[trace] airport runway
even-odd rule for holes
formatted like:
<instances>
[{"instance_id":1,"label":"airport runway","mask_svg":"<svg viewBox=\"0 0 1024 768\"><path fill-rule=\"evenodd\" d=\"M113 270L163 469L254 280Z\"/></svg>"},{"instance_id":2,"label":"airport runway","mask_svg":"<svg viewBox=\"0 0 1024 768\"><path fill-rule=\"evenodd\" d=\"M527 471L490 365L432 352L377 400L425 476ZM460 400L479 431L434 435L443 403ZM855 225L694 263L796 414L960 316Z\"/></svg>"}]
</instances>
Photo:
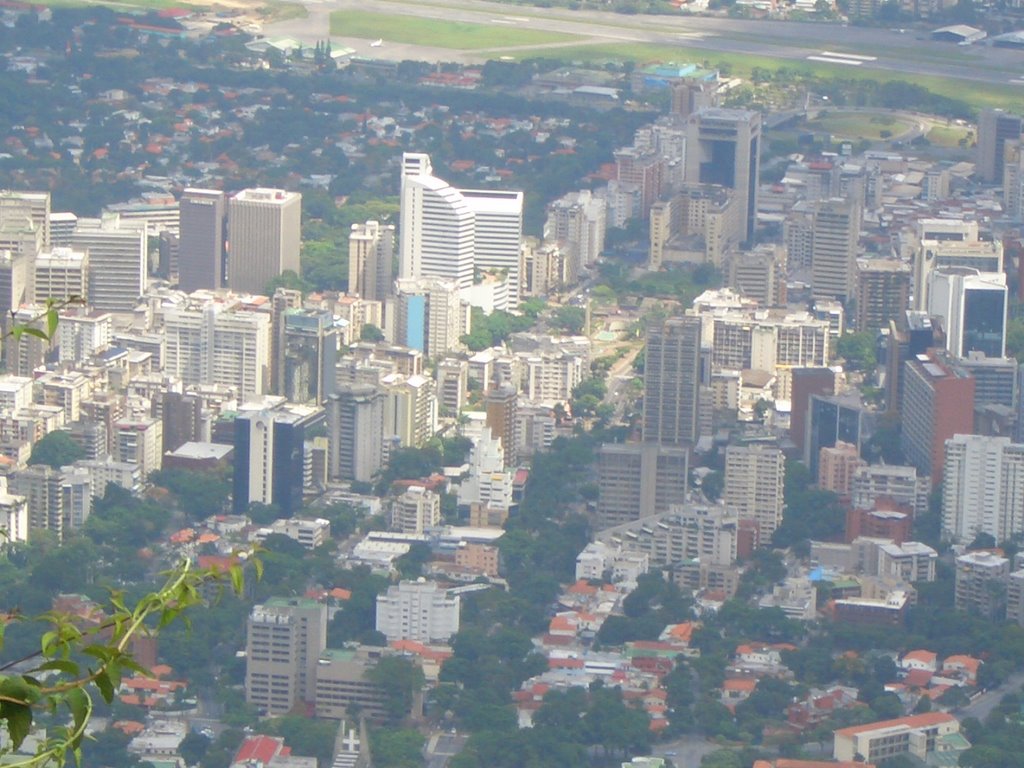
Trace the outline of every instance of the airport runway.
<instances>
[{"instance_id":1,"label":"airport runway","mask_svg":"<svg viewBox=\"0 0 1024 768\"><path fill-rule=\"evenodd\" d=\"M547 30L580 36L582 44L605 43L647 43L707 51L710 61L716 51L771 57L780 60L805 61L810 56L833 60L834 54L859 56L834 63L841 68L909 73L1021 87L1024 97L1024 52L985 45L960 46L923 39L921 31L855 27L832 23L787 22L704 17L625 15L599 11L577 11L495 3L484 0L379 0L373 3L357 0L306 0L309 16L266 25L264 35L288 35L309 43L328 38L330 11L349 9L389 13L452 21L489 24L503 23L512 28ZM368 40L340 38L360 54L380 58L475 62L509 53L543 55L544 50L560 46L516 46L488 51L432 48L426 39L421 46L388 42L372 49Z\"/></svg>"}]
</instances>

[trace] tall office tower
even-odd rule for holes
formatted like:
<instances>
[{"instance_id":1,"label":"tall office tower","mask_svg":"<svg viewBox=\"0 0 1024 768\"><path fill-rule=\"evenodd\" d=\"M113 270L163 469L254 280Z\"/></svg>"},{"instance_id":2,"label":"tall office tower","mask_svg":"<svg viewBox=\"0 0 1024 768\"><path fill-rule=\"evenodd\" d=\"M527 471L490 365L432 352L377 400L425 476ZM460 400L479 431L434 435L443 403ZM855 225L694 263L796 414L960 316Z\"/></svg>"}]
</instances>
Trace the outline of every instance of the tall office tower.
<instances>
[{"instance_id":1,"label":"tall office tower","mask_svg":"<svg viewBox=\"0 0 1024 768\"><path fill-rule=\"evenodd\" d=\"M835 373L828 367L793 368L791 375L791 403L790 438L798 448L801 455L805 455L811 396L816 395L828 396L835 394Z\"/></svg>"},{"instance_id":2,"label":"tall office tower","mask_svg":"<svg viewBox=\"0 0 1024 768\"><path fill-rule=\"evenodd\" d=\"M433 175L429 156L417 153L404 153L403 159L400 206L400 245L399 278L438 277L453 282L459 289L472 287L474 276L474 212L459 190Z\"/></svg>"},{"instance_id":3,"label":"tall office tower","mask_svg":"<svg viewBox=\"0 0 1024 768\"><path fill-rule=\"evenodd\" d=\"M684 80L671 84L671 98L670 113L684 118L703 109L718 106L720 85L717 79L713 81L707 81L696 78L685 78Z\"/></svg>"},{"instance_id":4,"label":"tall office tower","mask_svg":"<svg viewBox=\"0 0 1024 768\"><path fill-rule=\"evenodd\" d=\"M164 372L182 380L185 385L207 385L214 384L235 388L242 398L267 393L270 382L271 356L271 319L268 313L247 311L236 300L231 302L208 301L164 310L163 314L165 346L163 364Z\"/></svg>"},{"instance_id":5,"label":"tall office tower","mask_svg":"<svg viewBox=\"0 0 1024 768\"><path fill-rule=\"evenodd\" d=\"M32 230L39 230L42 234L41 246L48 249L51 245L50 215L51 211L51 198L49 192L22 192L6 190L0 192L0 225L10 222L22 226L30 222Z\"/></svg>"},{"instance_id":6,"label":"tall office tower","mask_svg":"<svg viewBox=\"0 0 1024 768\"><path fill-rule=\"evenodd\" d=\"M383 432L384 394L379 388L369 384L341 384L333 395L328 396L326 406L329 443L328 472L331 479L368 483L372 481L382 467L384 450Z\"/></svg>"},{"instance_id":7,"label":"tall office tower","mask_svg":"<svg viewBox=\"0 0 1024 768\"><path fill-rule=\"evenodd\" d=\"M415 280L398 279L395 319L395 342L421 351L427 359L441 358L459 346L461 335L468 331L463 308L456 285L449 281L433 278L423 278Z\"/></svg>"},{"instance_id":8,"label":"tall office tower","mask_svg":"<svg viewBox=\"0 0 1024 768\"><path fill-rule=\"evenodd\" d=\"M568 193L548 206L543 239L564 243L571 251L578 267L588 267L594 264L604 249L604 242L607 226L607 203L605 199L595 197L590 190L581 190L577 192Z\"/></svg>"},{"instance_id":9,"label":"tall office tower","mask_svg":"<svg viewBox=\"0 0 1024 768\"><path fill-rule=\"evenodd\" d=\"M860 228L861 208L852 201L834 198L820 203L814 214L811 264L813 293L816 298L833 298L844 302L854 297L856 281L856 259Z\"/></svg>"},{"instance_id":10,"label":"tall office tower","mask_svg":"<svg viewBox=\"0 0 1024 768\"><path fill-rule=\"evenodd\" d=\"M486 424L494 438L500 440L503 451L506 466L515 466L517 462L517 453L518 443L516 431L517 427L518 394L514 386L506 385L489 390L485 396Z\"/></svg>"},{"instance_id":11,"label":"tall office tower","mask_svg":"<svg viewBox=\"0 0 1024 768\"><path fill-rule=\"evenodd\" d=\"M49 299L59 301L77 297L85 300L88 295L89 278L89 258L87 253L66 248L55 247L49 252L45 251L39 254L35 261L34 278L35 302L43 305Z\"/></svg>"},{"instance_id":12,"label":"tall office tower","mask_svg":"<svg viewBox=\"0 0 1024 768\"><path fill-rule=\"evenodd\" d=\"M1020 221L1024 215L1024 149L1020 140L1005 141L1004 152L1003 185L1004 203L1004 211L1009 218L1015 221Z\"/></svg>"},{"instance_id":13,"label":"tall office tower","mask_svg":"<svg viewBox=\"0 0 1024 768\"><path fill-rule=\"evenodd\" d=\"M322 405L335 388L335 368L338 358L340 331L335 325L332 312L316 309L291 309L285 311L283 318L283 343L278 346L280 358L275 361L276 391L293 403Z\"/></svg>"},{"instance_id":14,"label":"tall office tower","mask_svg":"<svg viewBox=\"0 0 1024 768\"><path fill-rule=\"evenodd\" d=\"M746 242L752 243L755 236L759 179L761 120L760 114L754 111L716 108L705 108L690 116L687 125L687 148L685 177L687 181L721 185L734 190L741 213L740 217L745 223Z\"/></svg>"},{"instance_id":15,"label":"tall office tower","mask_svg":"<svg viewBox=\"0 0 1024 768\"><path fill-rule=\"evenodd\" d=\"M904 317L909 305L911 278L911 267L904 263L892 260L874 259L870 260L857 260L857 283L855 315L857 331L876 331L887 328L891 319Z\"/></svg>"},{"instance_id":16,"label":"tall office tower","mask_svg":"<svg viewBox=\"0 0 1024 768\"><path fill-rule=\"evenodd\" d=\"M943 481L942 506L942 537L969 544L980 533L988 534L998 542L1010 540L1024 532L1024 445L1011 443L1010 438L959 434L946 441Z\"/></svg>"},{"instance_id":17,"label":"tall office tower","mask_svg":"<svg viewBox=\"0 0 1024 768\"><path fill-rule=\"evenodd\" d=\"M597 462L599 491L595 524L597 529L604 529L653 515L668 512L670 508L685 503L688 486L688 449L684 447L657 445L649 443L606 443L599 449Z\"/></svg>"},{"instance_id":18,"label":"tall office tower","mask_svg":"<svg viewBox=\"0 0 1024 768\"><path fill-rule=\"evenodd\" d=\"M967 553L956 558L954 601L956 610L969 612L993 620L1003 619L1006 604L1006 588L1010 573L1010 561L1006 558L989 551L977 551Z\"/></svg>"},{"instance_id":19,"label":"tall office tower","mask_svg":"<svg viewBox=\"0 0 1024 768\"><path fill-rule=\"evenodd\" d=\"M646 341L642 430L643 441L665 445L693 445L699 437L698 399L700 380L701 322L699 317L686 316L669 318L648 328Z\"/></svg>"},{"instance_id":20,"label":"tall office tower","mask_svg":"<svg viewBox=\"0 0 1024 768\"><path fill-rule=\"evenodd\" d=\"M923 311L928 310L928 293L929 277L932 271L946 267L970 267L982 272L998 273L1003 271L1003 247L999 240L980 240L977 221L964 221L956 219L923 219L918 222L916 236L918 245L914 255L913 278L914 310Z\"/></svg>"},{"instance_id":21,"label":"tall office tower","mask_svg":"<svg viewBox=\"0 0 1024 768\"><path fill-rule=\"evenodd\" d=\"M284 517L291 517L302 509L302 493L305 461L304 442L306 432L323 421L323 410L307 406L255 403L242 406L235 420L234 436L233 507L235 513L242 514L254 503L277 505Z\"/></svg>"},{"instance_id":22,"label":"tall office tower","mask_svg":"<svg viewBox=\"0 0 1024 768\"><path fill-rule=\"evenodd\" d=\"M223 285L224 263L224 248L226 221L226 197L223 191L187 187L183 192L180 201L180 217L178 251L178 285L180 290L190 293L202 289L218 289Z\"/></svg>"},{"instance_id":23,"label":"tall office tower","mask_svg":"<svg viewBox=\"0 0 1024 768\"><path fill-rule=\"evenodd\" d=\"M49 530L58 541L62 541L65 534L65 520L61 482L61 472L46 465L35 465L10 473L8 480L8 487L10 492L24 497L27 505L30 531Z\"/></svg>"},{"instance_id":24,"label":"tall office tower","mask_svg":"<svg viewBox=\"0 0 1024 768\"><path fill-rule=\"evenodd\" d=\"M473 256L474 270L507 274L508 292L506 310L514 310L518 308L520 301L520 254L522 242L523 192L502 190L460 190L464 200L474 215L474 243Z\"/></svg>"},{"instance_id":25,"label":"tall office tower","mask_svg":"<svg viewBox=\"0 0 1024 768\"><path fill-rule=\"evenodd\" d=\"M727 506L734 508L740 520L751 520L757 525L760 543L766 544L782 521L784 508L783 491L785 468L785 457L780 449L757 445L746 446L732 445L726 449L723 499Z\"/></svg>"},{"instance_id":26,"label":"tall office tower","mask_svg":"<svg viewBox=\"0 0 1024 768\"><path fill-rule=\"evenodd\" d=\"M277 189L253 188L244 190L231 197L228 204L228 222L229 246L227 276L227 287L236 292L264 293L269 282L289 270L300 275L301 221L301 194Z\"/></svg>"},{"instance_id":27,"label":"tall office tower","mask_svg":"<svg viewBox=\"0 0 1024 768\"><path fill-rule=\"evenodd\" d=\"M848 393L840 396L810 395L808 406L803 460L810 470L812 477L817 477L819 472L819 463L822 449L833 447L840 443L852 444L859 452L869 436L871 424L870 417L856 394Z\"/></svg>"},{"instance_id":28,"label":"tall office tower","mask_svg":"<svg viewBox=\"0 0 1024 768\"><path fill-rule=\"evenodd\" d=\"M349 238L349 269L347 294L357 295L367 300L382 301L392 293L394 244L395 229L393 225L387 225L371 220L361 224L353 224Z\"/></svg>"},{"instance_id":29,"label":"tall office tower","mask_svg":"<svg viewBox=\"0 0 1024 768\"><path fill-rule=\"evenodd\" d=\"M115 461L139 465L143 477L161 469L163 452L162 421L154 418L142 419L126 419L118 419L113 426L114 449L113 453Z\"/></svg>"},{"instance_id":30,"label":"tall office tower","mask_svg":"<svg viewBox=\"0 0 1024 768\"><path fill-rule=\"evenodd\" d=\"M991 358L1002 358L1005 354L1008 295L1005 273L981 273L974 269L963 267L950 267L932 271L929 277L929 293L928 312L931 317L940 318L946 338L946 350L956 357L967 357L970 352L979 352Z\"/></svg>"},{"instance_id":31,"label":"tall office tower","mask_svg":"<svg viewBox=\"0 0 1024 768\"><path fill-rule=\"evenodd\" d=\"M916 467L921 475L930 476L932 487L942 482L945 448L945 441L959 434L973 433L975 381L966 371L952 363L941 361L935 353L927 353L905 361L901 411L901 447L908 463Z\"/></svg>"},{"instance_id":32,"label":"tall office tower","mask_svg":"<svg viewBox=\"0 0 1024 768\"><path fill-rule=\"evenodd\" d=\"M440 496L422 486L412 486L392 501L390 512L390 529L400 532L411 534L422 534L429 528L439 526L441 518Z\"/></svg>"},{"instance_id":33,"label":"tall office tower","mask_svg":"<svg viewBox=\"0 0 1024 768\"><path fill-rule=\"evenodd\" d=\"M288 714L298 705L312 703L316 697L316 678L319 659L326 647L327 609L325 605L309 598L273 598L264 604L254 606L247 622L245 693L247 703L257 708L261 714L272 716Z\"/></svg>"},{"instance_id":34,"label":"tall office tower","mask_svg":"<svg viewBox=\"0 0 1024 768\"><path fill-rule=\"evenodd\" d=\"M377 596L376 609L376 629L387 637L388 641L411 640L423 643L448 642L452 636L458 632L460 624L460 596L451 594L435 582L425 581L403 581L389 587L387 592Z\"/></svg>"},{"instance_id":35,"label":"tall office tower","mask_svg":"<svg viewBox=\"0 0 1024 768\"><path fill-rule=\"evenodd\" d=\"M979 116L976 165L977 174L985 182L999 184L1003 183L1003 173L1005 153L1005 145L1007 141L1019 141L1024 127L1024 117L1007 113L1000 109L984 109Z\"/></svg>"},{"instance_id":36,"label":"tall office tower","mask_svg":"<svg viewBox=\"0 0 1024 768\"><path fill-rule=\"evenodd\" d=\"M147 283L148 243L145 225L124 223L115 215L106 215L101 219L79 219L77 228L71 237L71 249L88 252L90 265L88 303L95 310L121 312L131 312L145 292Z\"/></svg>"}]
</instances>

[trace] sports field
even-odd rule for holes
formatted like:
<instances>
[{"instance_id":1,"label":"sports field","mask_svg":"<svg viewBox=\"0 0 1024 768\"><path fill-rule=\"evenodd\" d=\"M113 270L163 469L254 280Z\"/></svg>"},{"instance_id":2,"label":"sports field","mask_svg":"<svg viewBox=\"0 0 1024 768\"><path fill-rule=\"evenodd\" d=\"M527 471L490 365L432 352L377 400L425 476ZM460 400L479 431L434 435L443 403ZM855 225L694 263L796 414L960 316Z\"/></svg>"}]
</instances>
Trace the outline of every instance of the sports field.
<instances>
[{"instance_id":1,"label":"sports field","mask_svg":"<svg viewBox=\"0 0 1024 768\"><path fill-rule=\"evenodd\" d=\"M810 129L830 132L835 139L855 141L859 140L878 141L900 136L914 127L914 122L909 119L890 114L877 114L858 112L830 111L813 120L809 121L807 125Z\"/></svg>"}]
</instances>

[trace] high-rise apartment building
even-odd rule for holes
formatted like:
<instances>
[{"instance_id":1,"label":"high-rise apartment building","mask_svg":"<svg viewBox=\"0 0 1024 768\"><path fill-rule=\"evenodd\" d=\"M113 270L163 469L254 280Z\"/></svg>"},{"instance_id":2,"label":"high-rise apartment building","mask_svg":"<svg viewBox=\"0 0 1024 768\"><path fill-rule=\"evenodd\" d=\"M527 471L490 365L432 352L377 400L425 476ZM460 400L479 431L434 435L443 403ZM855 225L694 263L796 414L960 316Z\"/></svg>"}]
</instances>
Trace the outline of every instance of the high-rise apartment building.
<instances>
[{"instance_id":1,"label":"high-rise apartment building","mask_svg":"<svg viewBox=\"0 0 1024 768\"><path fill-rule=\"evenodd\" d=\"M360 224L353 224L349 237L349 255L348 294L357 295L366 300L381 301L391 294L393 278L393 266L395 229L393 225L387 225L373 220Z\"/></svg>"},{"instance_id":2,"label":"high-rise apartment building","mask_svg":"<svg viewBox=\"0 0 1024 768\"><path fill-rule=\"evenodd\" d=\"M64 301L77 297L84 302L88 296L89 284L89 257L85 251L75 251L69 248L56 248L40 253L35 260L34 279L35 303L44 304L47 300Z\"/></svg>"},{"instance_id":3,"label":"high-rise apartment building","mask_svg":"<svg viewBox=\"0 0 1024 768\"><path fill-rule=\"evenodd\" d=\"M420 374L405 376L401 374L391 374L381 379L385 392L384 413L384 440L396 440L401 447L420 447L436 433L437 423L437 403L436 390L434 381Z\"/></svg>"},{"instance_id":4,"label":"high-rise apartment building","mask_svg":"<svg viewBox=\"0 0 1024 768\"><path fill-rule=\"evenodd\" d=\"M851 500L854 508L867 510L873 509L879 500L889 499L899 505L905 505L913 510L915 516L922 515L927 512L929 489L928 478L920 477L913 466L885 465L860 466L854 473L851 488Z\"/></svg>"},{"instance_id":5,"label":"high-rise apartment building","mask_svg":"<svg viewBox=\"0 0 1024 768\"><path fill-rule=\"evenodd\" d=\"M235 388L241 397L265 394L269 390L271 362L271 318L268 312L250 311L235 296L223 300L200 298L183 306L167 308L163 312L165 347L163 365L164 371L180 379L187 385L207 385L214 384Z\"/></svg>"},{"instance_id":6,"label":"high-rise apartment building","mask_svg":"<svg viewBox=\"0 0 1024 768\"><path fill-rule=\"evenodd\" d=\"M138 465L144 477L155 471L161 469L163 453L162 428L162 421L154 418L147 419L120 419L113 424L114 461Z\"/></svg>"},{"instance_id":7,"label":"high-rise apartment building","mask_svg":"<svg viewBox=\"0 0 1024 768\"><path fill-rule=\"evenodd\" d=\"M590 190L581 190L563 196L548 206L544 235L545 240L553 240L570 249L577 268L591 266L596 262L604 248L604 241L607 225L607 200L593 196Z\"/></svg>"},{"instance_id":8,"label":"high-rise apartment building","mask_svg":"<svg viewBox=\"0 0 1024 768\"><path fill-rule=\"evenodd\" d=\"M290 517L302 509L302 493L305 471L304 439L307 431L322 421L324 411L307 406L289 405L278 402L250 403L243 405L235 419L234 433L233 508L236 513L244 513L251 503L276 504L284 517Z\"/></svg>"},{"instance_id":9,"label":"high-rise apartment building","mask_svg":"<svg viewBox=\"0 0 1024 768\"><path fill-rule=\"evenodd\" d=\"M336 393L328 397L326 406L329 442L329 478L368 483L372 481L381 468L383 460L383 432L384 392L371 384L341 384Z\"/></svg>"},{"instance_id":10,"label":"high-rise apartment building","mask_svg":"<svg viewBox=\"0 0 1024 768\"><path fill-rule=\"evenodd\" d=\"M440 496L422 486L412 486L391 501L390 528L403 533L416 534L423 534L426 529L440 525L441 518Z\"/></svg>"},{"instance_id":11,"label":"high-rise apartment building","mask_svg":"<svg viewBox=\"0 0 1024 768\"><path fill-rule=\"evenodd\" d=\"M394 336L396 343L421 351L427 359L439 359L458 347L461 335L467 332L467 314L460 299L457 286L452 282L435 278L421 278L413 280L399 279L397 283L397 295L395 299L395 321Z\"/></svg>"},{"instance_id":12,"label":"high-rise apartment building","mask_svg":"<svg viewBox=\"0 0 1024 768\"><path fill-rule=\"evenodd\" d=\"M301 194L277 189L254 188L243 190L230 198L228 208L229 253L227 275L229 288L237 292L264 293L269 282L289 270L300 275L301 219Z\"/></svg>"},{"instance_id":13,"label":"high-rise apartment building","mask_svg":"<svg viewBox=\"0 0 1024 768\"><path fill-rule=\"evenodd\" d=\"M976 614L991 620L1002 619L1006 608L1006 586L1010 572L1010 564L1008 559L988 551L976 551L967 553L956 558L955 583L955 609Z\"/></svg>"},{"instance_id":14,"label":"high-rise apartment building","mask_svg":"<svg viewBox=\"0 0 1024 768\"><path fill-rule=\"evenodd\" d=\"M486 424L494 438L500 440L506 466L515 466L518 445L517 428L518 393L514 387L509 384L489 390L485 396L485 402Z\"/></svg>"},{"instance_id":15,"label":"high-rise apartment building","mask_svg":"<svg viewBox=\"0 0 1024 768\"><path fill-rule=\"evenodd\" d=\"M223 286L224 262L224 246L226 230L226 197L223 191L206 189L187 188L183 191L179 204L178 289L189 293L202 289L217 289Z\"/></svg>"},{"instance_id":16,"label":"high-rise apartment building","mask_svg":"<svg viewBox=\"0 0 1024 768\"><path fill-rule=\"evenodd\" d=\"M666 445L693 445L699 437L698 398L700 383L701 346L701 321L699 317L686 316L669 318L648 328L646 341L642 427L643 441Z\"/></svg>"},{"instance_id":17,"label":"high-rise apartment building","mask_svg":"<svg viewBox=\"0 0 1024 768\"><path fill-rule=\"evenodd\" d=\"M101 219L79 219L77 227L71 237L70 247L74 250L89 253L89 305L96 310L119 312L129 312L134 309L147 287L148 240L145 226L137 222L129 223L123 222L115 215L106 215Z\"/></svg>"},{"instance_id":18,"label":"high-rise apartment building","mask_svg":"<svg viewBox=\"0 0 1024 768\"><path fill-rule=\"evenodd\" d=\"M687 181L719 185L734 190L736 203L740 209L740 217L745 223L746 242L753 242L755 234L759 177L761 126L761 114L753 111L708 107L700 110L690 116L687 123L685 177Z\"/></svg>"},{"instance_id":19,"label":"high-rise apartment building","mask_svg":"<svg viewBox=\"0 0 1024 768\"><path fill-rule=\"evenodd\" d=\"M46 465L34 465L11 473L8 479L8 487L11 493L24 497L28 513L28 527L34 531L49 530L60 542L65 534L65 520L62 487L62 473Z\"/></svg>"},{"instance_id":20,"label":"high-rise apartment building","mask_svg":"<svg viewBox=\"0 0 1024 768\"><path fill-rule=\"evenodd\" d=\"M23 305L32 303L34 292L34 272L35 252L29 254L10 249L0 249L0 328L8 329L10 325L10 313Z\"/></svg>"},{"instance_id":21,"label":"high-rise apartment building","mask_svg":"<svg viewBox=\"0 0 1024 768\"><path fill-rule=\"evenodd\" d=\"M273 598L264 604L255 606L251 611L247 624L245 695L247 703L257 708L261 714L271 716L288 714L298 705L315 702L317 689L317 670L320 657L326 647L327 610L325 605L306 598Z\"/></svg>"},{"instance_id":22,"label":"high-rise apartment building","mask_svg":"<svg viewBox=\"0 0 1024 768\"><path fill-rule=\"evenodd\" d=\"M910 306L911 268L908 264L893 260L873 259L869 260L857 260L857 273L856 310L855 319L857 330L873 332L887 328L891 319L903 317Z\"/></svg>"},{"instance_id":23,"label":"high-rise apartment building","mask_svg":"<svg viewBox=\"0 0 1024 768\"><path fill-rule=\"evenodd\" d=\"M929 290L928 312L931 317L940 318L946 337L946 350L956 357L966 357L972 352L979 352L990 358L1004 357L1008 304L1008 291L1004 273L981 273L974 269L963 267L947 267L932 271L929 277Z\"/></svg>"},{"instance_id":24,"label":"high-rise apartment building","mask_svg":"<svg viewBox=\"0 0 1024 768\"><path fill-rule=\"evenodd\" d=\"M853 477L858 469L867 464L860 457L857 446L841 441L830 447L822 447L819 452L818 473L818 484L819 488L833 492L841 496L848 496L852 490Z\"/></svg>"},{"instance_id":25,"label":"high-rise apartment building","mask_svg":"<svg viewBox=\"0 0 1024 768\"><path fill-rule=\"evenodd\" d=\"M816 298L831 298L845 301L855 296L857 273L856 257L860 232L861 208L854 200L834 198L822 202L817 206L813 218L811 269L812 275L811 282L812 292Z\"/></svg>"},{"instance_id":26,"label":"high-rise apartment building","mask_svg":"<svg viewBox=\"0 0 1024 768\"><path fill-rule=\"evenodd\" d=\"M1009 438L966 434L957 434L945 442L942 503L943 537L969 544L980 533L988 534L998 542L1009 540L1024 532L1024 445L1011 443Z\"/></svg>"},{"instance_id":27,"label":"high-rise apartment building","mask_svg":"<svg viewBox=\"0 0 1024 768\"><path fill-rule=\"evenodd\" d=\"M751 520L757 525L760 542L767 543L782 521L784 505L783 498L783 488L785 469L785 459L782 451L777 448L758 445L743 446L731 445L726 449L723 499L728 506L735 510L739 520Z\"/></svg>"},{"instance_id":28,"label":"high-rise apartment building","mask_svg":"<svg viewBox=\"0 0 1024 768\"><path fill-rule=\"evenodd\" d=\"M979 114L976 167L979 177L985 182L999 184L1003 183L1003 175L1006 142L1019 141L1024 127L1024 120L1021 116L1008 113L1000 109L985 109Z\"/></svg>"},{"instance_id":29,"label":"high-rise apartment building","mask_svg":"<svg viewBox=\"0 0 1024 768\"><path fill-rule=\"evenodd\" d=\"M435 582L422 581L402 581L390 587L386 593L378 595L376 606L376 629L387 637L388 641L411 640L423 643L446 642L458 631L460 623L460 597L449 593Z\"/></svg>"},{"instance_id":30,"label":"high-rise apartment building","mask_svg":"<svg viewBox=\"0 0 1024 768\"><path fill-rule=\"evenodd\" d=\"M946 441L958 434L969 434L973 432L974 410L974 380L965 371L954 364L942 361L933 353L918 356L905 362L901 414L901 447L908 462L917 468L920 474L930 476L933 487L942 481Z\"/></svg>"}]
</instances>

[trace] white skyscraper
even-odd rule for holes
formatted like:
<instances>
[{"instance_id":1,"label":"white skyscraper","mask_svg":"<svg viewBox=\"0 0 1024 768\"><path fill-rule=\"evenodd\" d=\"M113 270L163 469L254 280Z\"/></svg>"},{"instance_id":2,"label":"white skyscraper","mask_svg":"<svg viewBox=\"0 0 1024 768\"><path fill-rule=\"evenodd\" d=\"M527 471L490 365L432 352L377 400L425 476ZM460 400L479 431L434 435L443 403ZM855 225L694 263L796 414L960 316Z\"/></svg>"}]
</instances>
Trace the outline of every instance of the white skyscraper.
<instances>
[{"instance_id":1,"label":"white skyscraper","mask_svg":"<svg viewBox=\"0 0 1024 768\"><path fill-rule=\"evenodd\" d=\"M72 250L88 252L89 266L89 305L94 309L106 311L125 312L133 310L146 289L148 244L145 225L136 222L130 223L121 222L115 213L99 219L79 219L77 227L70 239Z\"/></svg>"},{"instance_id":2,"label":"white skyscraper","mask_svg":"<svg viewBox=\"0 0 1024 768\"><path fill-rule=\"evenodd\" d=\"M474 213L459 190L433 175L429 158L426 154L406 153L403 157L401 188L399 278L440 277L453 281L460 288L469 288L473 283L474 263Z\"/></svg>"},{"instance_id":3,"label":"white skyscraper","mask_svg":"<svg viewBox=\"0 0 1024 768\"><path fill-rule=\"evenodd\" d=\"M228 210L229 249L228 268L228 287L233 291L263 293L268 283L288 270L300 274L301 220L301 194L277 189L254 188L243 190L230 199Z\"/></svg>"},{"instance_id":4,"label":"white skyscraper","mask_svg":"<svg viewBox=\"0 0 1024 768\"><path fill-rule=\"evenodd\" d=\"M392 279L392 260L394 248L394 226L371 220L361 224L353 224L349 238L349 268L348 293L373 301L380 301L390 294Z\"/></svg>"},{"instance_id":5,"label":"white skyscraper","mask_svg":"<svg viewBox=\"0 0 1024 768\"><path fill-rule=\"evenodd\" d=\"M523 197L522 191L480 190L462 190L463 197L474 213L474 269L495 272L504 272L508 274L508 310L518 308L520 293L520 254L522 238Z\"/></svg>"},{"instance_id":6,"label":"white skyscraper","mask_svg":"<svg viewBox=\"0 0 1024 768\"><path fill-rule=\"evenodd\" d=\"M390 587L386 593L378 595L376 606L376 629L387 637L388 641L401 640L412 640L425 643L447 641L460 629L460 596L449 596L447 590L440 588L437 583L420 580L416 582L404 581Z\"/></svg>"},{"instance_id":7,"label":"white skyscraper","mask_svg":"<svg viewBox=\"0 0 1024 768\"><path fill-rule=\"evenodd\" d=\"M959 434L946 441L943 480L942 528L944 536L970 543L979 532L989 534L999 543L1024 532L1024 445L1011 443L1009 438Z\"/></svg>"},{"instance_id":8,"label":"white skyscraper","mask_svg":"<svg viewBox=\"0 0 1024 768\"><path fill-rule=\"evenodd\" d=\"M459 190L433 175L429 157L419 153L405 153L403 157L401 193L399 278L438 277L453 281L461 291L473 288L476 273L481 271L504 272L509 276L508 309L518 306L520 287L519 265L522 236L523 193L518 191L488 190Z\"/></svg>"},{"instance_id":9,"label":"white skyscraper","mask_svg":"<svg viewBox=\"0 0 1024 768\"><path fill-rule=\"evenodd\" d=\"M991 359L1005 357L1005 342L1007 318L1008 292L1005 273L983 273L969 267L944 267L930 272L928 279L928 312L931 317L940 317L946 336L946 350L957 357L967 357L969 352L981 352Z\"/></svg>"}]
</instances>

